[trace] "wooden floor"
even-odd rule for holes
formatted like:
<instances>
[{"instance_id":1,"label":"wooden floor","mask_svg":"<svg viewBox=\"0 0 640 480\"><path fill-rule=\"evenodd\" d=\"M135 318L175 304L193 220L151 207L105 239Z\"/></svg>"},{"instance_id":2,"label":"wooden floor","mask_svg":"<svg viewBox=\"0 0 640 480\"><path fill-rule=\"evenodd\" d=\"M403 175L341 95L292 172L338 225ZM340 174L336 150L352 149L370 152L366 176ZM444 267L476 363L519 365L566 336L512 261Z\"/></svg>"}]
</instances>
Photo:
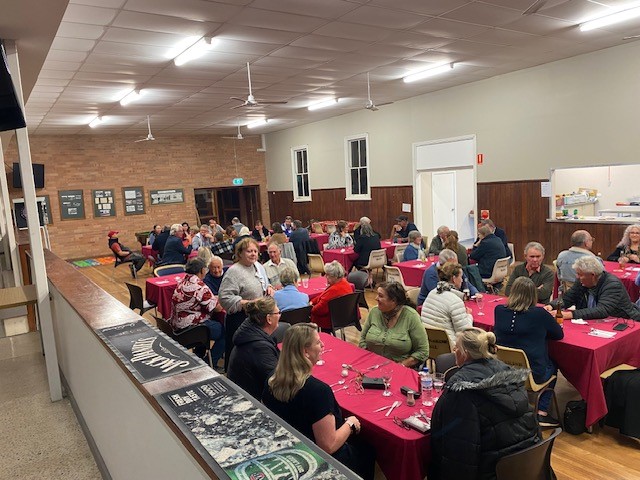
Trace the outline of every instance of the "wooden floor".
<instances>
[{"instance_id":1,"label":"wooden floor","mask_svg":"<svg viewBox=\"0 0 640 480\"><path fill-rule=\"evenodd\" d=\"M593 433L576 436L563 432L555 442L552 459L552 464L559 480L605 479L610 480L640 480L640 441L620 435L617 431L608 427L602 429L595 427ZM139 285L144 291L146 278L151 277L151 269L146 265L139 273L137 281L132 279L127 265L115 269L111 265L78 269L86 276L125 305L129 305L129 294L124 282L130 282ZM556 390L562 412L567 402L580 398L579 394L560 374ZM355 344L359 338L359 333L354 327L347 330L347 339ZM375 305L375 296L372 291L365 293L370 306ZM148 313L144 316L153 324L153 320ZM363 310L363 323L366 319L366 310Z\"/></svg>"}]
</instances>

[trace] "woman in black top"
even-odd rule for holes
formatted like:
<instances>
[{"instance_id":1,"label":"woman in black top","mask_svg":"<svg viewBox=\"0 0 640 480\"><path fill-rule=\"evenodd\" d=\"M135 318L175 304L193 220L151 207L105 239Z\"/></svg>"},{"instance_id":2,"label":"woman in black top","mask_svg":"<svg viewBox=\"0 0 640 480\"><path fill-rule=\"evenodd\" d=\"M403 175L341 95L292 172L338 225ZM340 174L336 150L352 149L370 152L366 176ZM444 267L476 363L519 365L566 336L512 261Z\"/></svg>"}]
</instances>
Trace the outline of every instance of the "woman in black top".
<instances>
[{"instance_id":1,"label":"woman in black top","mask_svg":"<svg viewBox=\"0 0 640 480\"><path fill-rule=\"evenodd\" d=\"M370 224L363 224L360 228L360 234L353 251L359 255L354 263L356 267L363 267L368 264L371 251L381 249L380 236L374 232Z\"/></svg>"},{"instance_id":2,"label":"woman in black top","mask_svg":"<svg viewBox=\"0 0 640 480\"><path fill-rule=\"evenodd\" d=\"M563 330L552 315L542 307L536 306L537 300L537 290L532 280L527 277L519 277L513 282L507 304L496 306L494 331L499 345L524 350L528 358L534 379L538 384L546 381L557 372L557 367L549 357L547 346L547 340L561 340L564 336ZM541 396L538 407L538 421L543 426L557 426L557 420L548 416L547 412L552 393L548 391Z\"/></svg>"},{"instance_id":3,"label":"woman in black top","mask_svg":"<svg viewBox=\"0 0 640 480\"><path fill-rule=\"evenodd\" d=\"M275 413L317 444L320 448L340 461L366 480L374 477L375 456L371 447L363 443L351 441L349 437L360 432L360 421L354 415L343 419L340 408L330 387L311 375L312 366L320 359L323 346L316 325L311 323L300 323L290 327L285 335L279 360L274 374L269 380L263 394L263 403Z\"/></svg>"},{"instance_id":4,"label":"woman in black top","mask_svg":"<svg viewBox=\"0 0 640 480\"><path fill-rule=\"evenodd\" d=\"M621 241L617 246L615 251L606 259L609 261L618 261L622 266L626 263L640 263L640 225L631 225L626 228Z\"/></svg>"}]
</instances>

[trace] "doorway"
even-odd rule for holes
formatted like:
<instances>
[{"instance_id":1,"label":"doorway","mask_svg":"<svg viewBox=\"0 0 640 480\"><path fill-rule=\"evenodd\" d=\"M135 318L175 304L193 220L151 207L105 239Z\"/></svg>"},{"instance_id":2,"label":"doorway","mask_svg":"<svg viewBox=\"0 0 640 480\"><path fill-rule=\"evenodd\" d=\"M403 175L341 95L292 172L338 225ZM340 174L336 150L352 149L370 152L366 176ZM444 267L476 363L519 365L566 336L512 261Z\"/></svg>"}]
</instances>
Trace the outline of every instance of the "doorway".
<instances>
[{"instance_id":1,"label":"doorway","mask_svg":"<svg viewBox=\"0 0 640 480\"><path fill-rule=\"evenodd\" d=\"M448 225L454 225L457 229L456 214L456 171L445 171L443 172L434 172L432 175L432 206L433 226Z\"/></svg>"},{"instance_id":2,"label":"doorway","mask_svg":"<svg viewBox=\"0 0 640 480\"><path fill-rule=\"evenodd\" d=\"M259 199L259 186L245 186L241 187L226 187L218 188L198 189L194 190L196 206L201 222L206 223L212 218L216 220L220 225L225 226L230 225L232 217L238 217L243 224L252 229L256 221L261 219L261 211Z\"/></svg>"}]
</instances>

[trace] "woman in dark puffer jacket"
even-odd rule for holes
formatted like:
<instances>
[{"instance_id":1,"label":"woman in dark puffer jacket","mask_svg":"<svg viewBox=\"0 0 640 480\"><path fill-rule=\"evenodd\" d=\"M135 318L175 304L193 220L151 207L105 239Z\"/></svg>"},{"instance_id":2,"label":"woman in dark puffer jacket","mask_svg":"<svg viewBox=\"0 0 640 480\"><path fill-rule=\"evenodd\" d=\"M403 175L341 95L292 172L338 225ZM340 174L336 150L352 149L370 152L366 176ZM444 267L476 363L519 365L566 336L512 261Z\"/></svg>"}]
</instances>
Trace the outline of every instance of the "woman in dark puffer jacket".
<instances>
[{"instance_id":1,"label":"woman in dark puffer jacket","mask_svg":"<svg viewBox=\"0 0 640 480\"><path fill-rule=\"evenodd\" d=\"M461 367L449 380L433 412L431 433L432 459L430 467L429 480L487 480L496 478L495 467L500 458L533 445L538 441L536 419L528 400L524 384L528 374L526 370L512 369L492 355L497 351L495 334L477 328L471 328L458 333L454 350L457 365Z\"/></svg>"}]
</instances>

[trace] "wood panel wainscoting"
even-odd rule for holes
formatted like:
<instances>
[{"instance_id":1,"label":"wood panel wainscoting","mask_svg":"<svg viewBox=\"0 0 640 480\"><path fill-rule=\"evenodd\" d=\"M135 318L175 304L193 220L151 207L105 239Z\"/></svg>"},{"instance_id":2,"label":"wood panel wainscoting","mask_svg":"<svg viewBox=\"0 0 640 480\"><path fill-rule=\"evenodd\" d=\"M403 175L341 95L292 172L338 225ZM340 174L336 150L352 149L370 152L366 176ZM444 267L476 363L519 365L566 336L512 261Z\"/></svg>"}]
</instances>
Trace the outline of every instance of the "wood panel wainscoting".
<instances>
[{"instance_id":1,"label":"wood panel wainscoting","mask_svg":"<svg viewBox=\"0 0 640 480\"><path fill-rule=\"evenodd\" d=\"M286 215L290 215L295 219L300 219L305 227L310 219L323 220L346 220L357 221L363 216L369 217L375 230L379 232L383 238L387 238L396 217L402 213L402 203L413 204L413 190L412 186L399 186L395 187L371 187L371 200L346 200L346 188L312 190L312 201L300 202L293 202L293 191L270 191L268 195L271 218L271 222L282 222ZM409 212L409 217L412 222L413 216Z\"/></svg>"},{"instance_id":2,"label":"wood panel wainscoting","mask_svg":"<svg viewBox=\"0 0 640 480\"><path fill-rule=\"evenodd\" d=\"M523 248L530 241L538 241L546 248L546 263L550 264L562 250L569 248L571 235L575 230L586 229L595 239L593 250L606 258L613 250L622 237L626 225L610 223L548 222L549 199L541 197L540 183L546 179L509 181L478 183L477 188L478 210L488 209L494 222L506 231L509 241L514 243L516 260L523 260ZM401 214L402 203L413 204L413 188L409 186L371 187L371 201L347 201L345 188L312 190L312 202L294 202L292 191L270 191L268 195L271 221L282 222L287 214L306 223L312 218L319 220L340 219L357 221L362 216L369 216L375 229L386 239L397 215ZM436 232L421 232L431 239ZM407 215L413 220L412 213Z\"/></svg>"}]
</instances>

